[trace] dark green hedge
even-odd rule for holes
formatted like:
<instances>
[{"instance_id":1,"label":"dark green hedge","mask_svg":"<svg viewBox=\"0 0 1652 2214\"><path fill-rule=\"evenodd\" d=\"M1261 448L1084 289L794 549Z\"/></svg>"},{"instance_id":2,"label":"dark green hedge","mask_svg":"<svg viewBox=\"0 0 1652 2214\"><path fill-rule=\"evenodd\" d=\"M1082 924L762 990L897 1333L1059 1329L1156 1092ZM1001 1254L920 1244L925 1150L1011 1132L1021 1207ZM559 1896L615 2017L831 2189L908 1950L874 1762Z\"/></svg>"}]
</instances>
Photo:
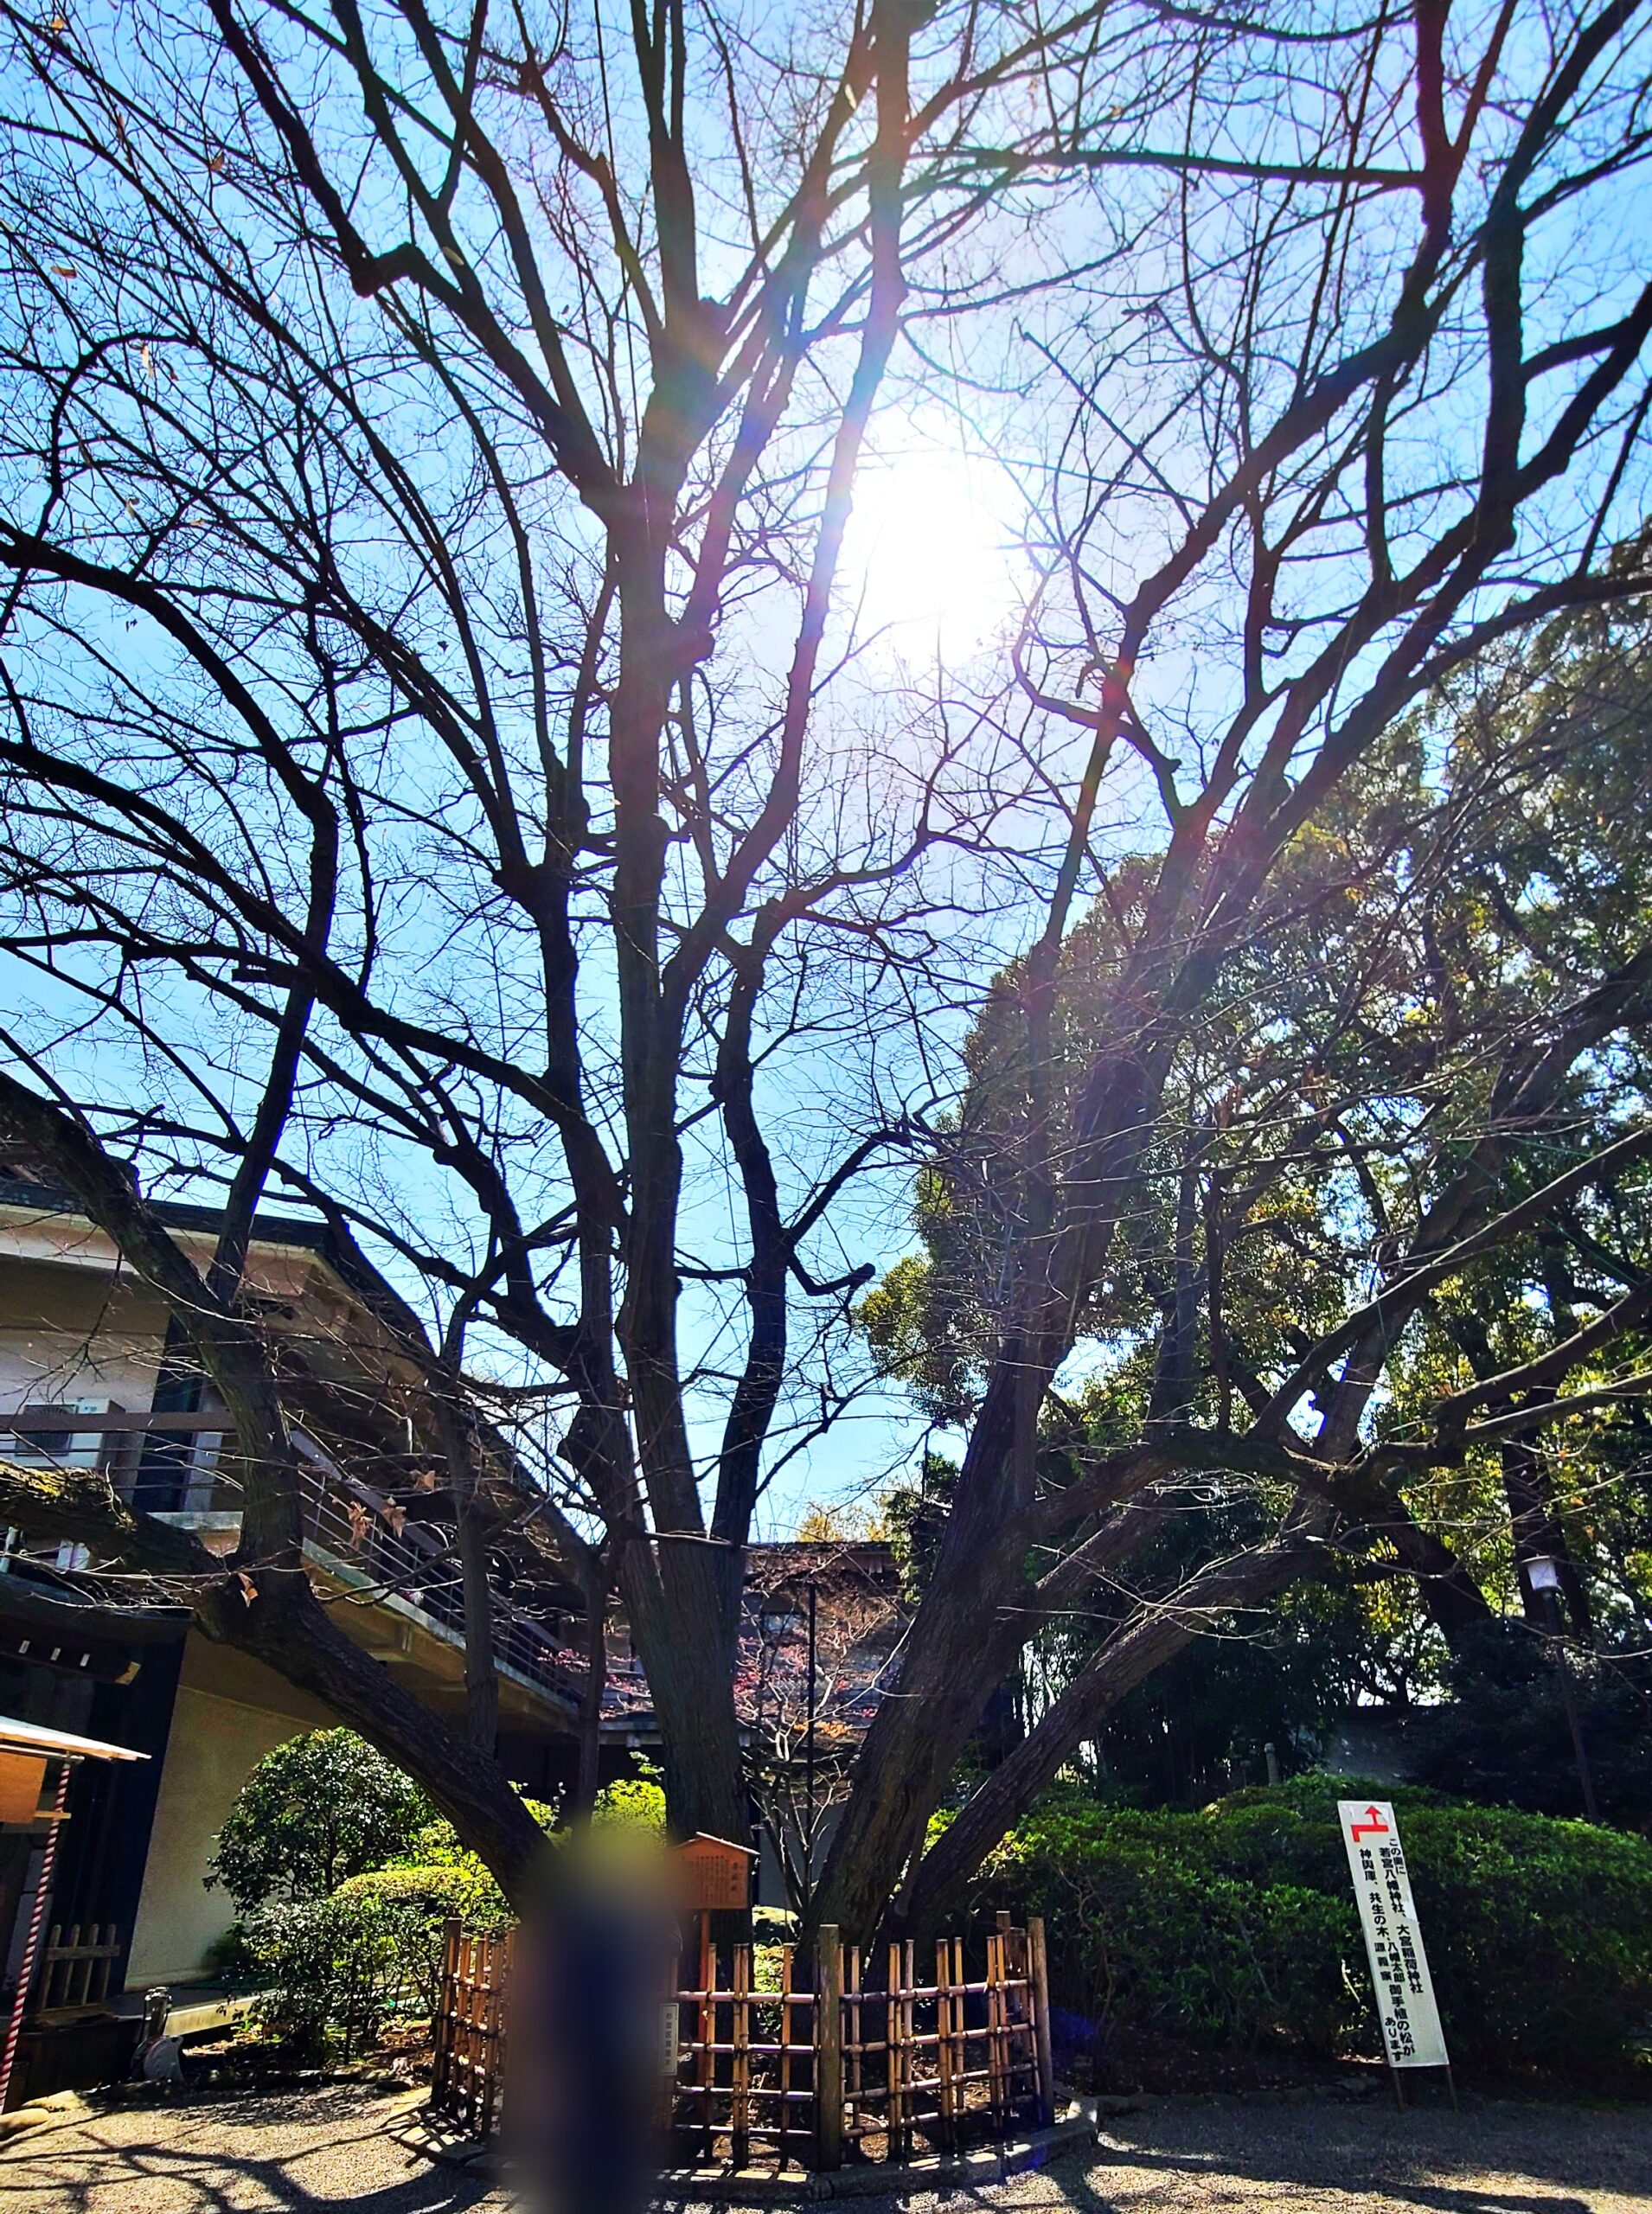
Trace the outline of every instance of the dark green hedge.
<instances>
[{"instance_id":1,"label":"dark green hedge","mask_svg":"<svg viewBox=\"0 0 1652 2214\"><path fill-rule=\"evenodd\" d=\"M983 1877L983 1898L1044 1914L1049 1925L1053 2004L1088 2020L1105 2039L1137 2025L1204 2044L1290 2045L1313 2055L1380 2051L1362 1945L1334 1802L1362 1792L1347 1779L1303 1778L1277 1788L1245 1790L1198 1813L1106 1810L1077 1790L1057 1789L1028 1817ZM1589 2079L1616 2074L1652 2018L1652 1846L1630 1835L1506 1809L1465 1805L1425 1791L1377 1789L1395 1802L1449 2044L1455 2060L1489 2069L1539 2068Z\"/></svg>"}]
</instances>

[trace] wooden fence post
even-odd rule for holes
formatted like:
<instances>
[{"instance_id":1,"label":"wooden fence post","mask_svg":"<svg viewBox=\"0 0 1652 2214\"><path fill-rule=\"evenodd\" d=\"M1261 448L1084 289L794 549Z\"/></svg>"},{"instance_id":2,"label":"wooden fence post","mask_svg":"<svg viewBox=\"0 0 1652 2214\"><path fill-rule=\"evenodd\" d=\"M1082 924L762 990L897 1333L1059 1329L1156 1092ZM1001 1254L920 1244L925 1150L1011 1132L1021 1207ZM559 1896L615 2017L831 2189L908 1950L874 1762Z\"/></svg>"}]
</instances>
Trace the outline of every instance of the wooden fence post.
<instances>
[{"instance_id":1,"label":"wooden fence post","mask_svg":"<svg viewBox=\"0 0 1652 2214\"><path fill-rule=\"evenodd\" d=\"M1045 1929L1042 1916L1028 1916L1027 1926L1029 1976L1034 2004L1034 2034L1037 2061L1039 2117L1041 2127L1052 2126L1054 2117L1054 2089Z\"/></svg>"},{"instance_id":2,"label":"wooden fence post","mask_svg":"<svg viewBox=\"0 0 1652 2214\"><path fill-rule=\"evenodd\" d=\"M817 2167L832 2171L841 2166L843 2115L842 2018L843 1964L840 1930L836 1925L823 1925L816 1938L817 2003L815 2076Z\"/></svg>"},{"instance_id":3,"label":"wooden fence post","mask_svg":"<svg viewBox=\"0 0 1652 2214\"><path fill-rule=\"evenodd\" d=\"M452 2092L452 2056L455 2016L458 2006L458 1978L463 1927L460 1918L454 1916L445 1919L444 1961L435 2025L432 2103L443 2112L448 2111Z\"/></svg>"}]
</instances>

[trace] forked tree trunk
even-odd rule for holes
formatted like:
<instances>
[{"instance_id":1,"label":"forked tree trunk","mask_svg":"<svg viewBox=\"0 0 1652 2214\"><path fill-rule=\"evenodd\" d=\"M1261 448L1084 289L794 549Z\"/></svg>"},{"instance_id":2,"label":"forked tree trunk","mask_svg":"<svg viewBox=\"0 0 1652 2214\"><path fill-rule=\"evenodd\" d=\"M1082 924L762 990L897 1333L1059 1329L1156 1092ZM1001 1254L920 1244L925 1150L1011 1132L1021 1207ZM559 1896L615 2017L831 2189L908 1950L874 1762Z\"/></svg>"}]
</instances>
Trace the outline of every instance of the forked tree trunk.
<instances>
[{"instance_id":1,"label":"forked tree trunk","mask_svg":"<svg viewBox=\"0 0 1652 2214\"><path fill-rule=\"evenodd\" d=\"M586 1683L580 1712L579 1761L571 1813L576 1819L588 1816L595 1804L600 1786L601 1723L607 1679L606 1647L607 1584L593 1576L586 1599Z\"/></svg>"},{"instance_id":2,"label":"forked tree trunk","mask_svg":"<svg viewBox=\"0 0 1652 2214\"><path fill-rule=\"evenodd\" d=\"M932 1933L978 1867L1117 1703L1201 1633L1213 1611L1273 1597L1311 1571L1312 1549L1297 1542L1284 1541L1195 1580L1183 1609L1152 1611L1111 1639L1082 1669L1036 1727L978 1786L959 1814L920 1861L901 1901L900 1923L903 1934L921 1938Z\"/></svg>"}]
</instances>

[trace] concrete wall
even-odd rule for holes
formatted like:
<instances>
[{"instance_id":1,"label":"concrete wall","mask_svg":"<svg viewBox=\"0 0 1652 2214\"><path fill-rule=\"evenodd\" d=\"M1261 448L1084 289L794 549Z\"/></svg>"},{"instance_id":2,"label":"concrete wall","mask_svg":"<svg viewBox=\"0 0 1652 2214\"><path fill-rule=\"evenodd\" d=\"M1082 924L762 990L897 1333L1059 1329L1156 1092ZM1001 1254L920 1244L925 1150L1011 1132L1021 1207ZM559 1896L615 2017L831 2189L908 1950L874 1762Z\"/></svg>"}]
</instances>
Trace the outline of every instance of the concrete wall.
<instances>
[{"instance_id":1,"label":"concrete wall","mask_svg":"<svg viewBox=\"0 0 1652 2214\"><path fill-rule=\"evenodd\" d=\"M233 1905L222 1889L207 1890L204 1880L216 1835L247 1773L261 1756L306 1728L334 1725L338 1718L254 1660L190 1634L172 1720L126 1978L128 1989L183 1981L208 1972L207 1954L234 1918Z\"/></svg>"},{"instance_id":2,"label":"concrete wall","mask_svg":"<svg viewBox=\"0 0 1652 2214\"><path fill-rule=\"evenodd\" d=\"M165 1330L165 1312L157 1298L131 1278L97 1274L86 1268L6 1253L0 1239L0 1412L10 1413L27 1405L105 1398L128 1410L144 1411L151 1405Z\"/></svg>"}]
</instances>

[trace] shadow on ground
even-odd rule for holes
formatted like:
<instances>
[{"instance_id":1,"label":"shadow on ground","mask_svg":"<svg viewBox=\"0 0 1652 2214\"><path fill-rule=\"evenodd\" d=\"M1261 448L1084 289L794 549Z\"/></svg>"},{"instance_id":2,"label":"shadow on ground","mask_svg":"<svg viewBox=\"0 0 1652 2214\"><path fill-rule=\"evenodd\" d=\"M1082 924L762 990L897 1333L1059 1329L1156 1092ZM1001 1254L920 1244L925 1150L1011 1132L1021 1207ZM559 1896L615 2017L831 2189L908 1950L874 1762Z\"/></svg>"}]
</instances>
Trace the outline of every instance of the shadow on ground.
<instances>
[{"instance_id":1,"label":"shadow on ground","mask_svg":"<svg viewBox=\"0 0 1652 2214\"><path fill-rule=\"evenodd\" d=\"M111 2109L72 2127L21 2139L0 2153L0 2214L262 2214L289 2209L295 2214L347 2204L355 2214L464 2214L489 2194L486 2182L410 2154L385 2134L393 2103L350 2086L295 2095L192 2100L166 2108Z\"/></svg>"},{"instance_id":2,"label":"shadow on ground","mask_svg":"<svg viewBox=\"0 0 1652 2214\"><path fill-rule=\"evenodd\" d=\"M1470 2102L1459 2115L1443 2108L1394 2108L1261 2095L1250 2098L1195 2096L1145 2100L1138 2112L1105 2121L1098 2147L1060 2160L1041 2174L938 2200L915 2192L880 2203L893 2210L944 2206L960 2214L973 2206L1002 2214L1652 2214L1652 2107L1576 2107L1514 2102Z\"/></svg>"},{"instance_id":3,"label":"shadow on ground","mask_svg":"<svg viewBox=\"0 0 1652 2214\"><path fill-rule=\"evenodd\" d=\"M1138 2111L1105 2121L1103 2142L1002 2185L858 2201L862 2212L1035 2214L1648 2214L1652 2208L1652 2107L1592 2108L1501 2102L1407 2110L1264 2095L1145 2100ZM353 2214L465 2214L486 2202L499 2214L507 2202L480 2177L429 2163L388 2134L407 2102L350 2085L251 2099L193 2099L170 2108L112 2109L0 2151L0 2214L311 2214L348 2204Z\"/></svg>"}]
</instances>

